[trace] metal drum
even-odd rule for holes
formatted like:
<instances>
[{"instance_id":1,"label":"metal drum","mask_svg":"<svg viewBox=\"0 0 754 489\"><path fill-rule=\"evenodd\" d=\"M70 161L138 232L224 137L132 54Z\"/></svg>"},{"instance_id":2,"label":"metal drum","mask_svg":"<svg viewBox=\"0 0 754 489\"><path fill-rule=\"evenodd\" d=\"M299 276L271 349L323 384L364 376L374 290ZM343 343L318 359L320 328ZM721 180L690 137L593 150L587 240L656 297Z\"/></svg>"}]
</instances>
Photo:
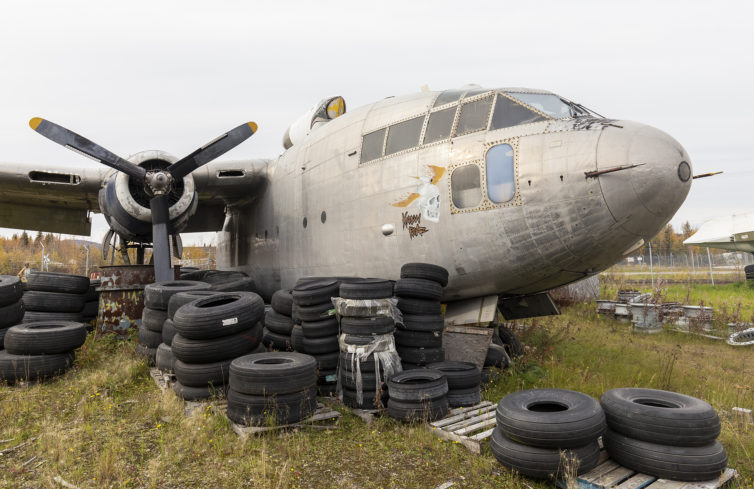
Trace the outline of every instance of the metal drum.
<instances>
[{"instance_id":1,"label":"metal drum","mask_svg":"<svg viewBox=\"0 0 754 489\"><path fill-rule=\"evenodd\" d=\"M632 315L632 320L635 332L655 333L663 331L661 320L661 305L650 303L631 303L630 307Z\"/></svg>"},{"instance_id":2,"label":"metal drum","mask_svg":"<svg viewBox=\"0 0 754 489\"><path fill-rule=\"evenodd\" d=\"M141 319L144 306L144 286L155 281L154 267L150 265L130 265L126 266L101 266L101 286L97 289L100 293L96 328L98 333L114 333L125 336L131 328L137 328L141 323Z\"/></svg>"},{"instance_id":3,"label":"metal drum","mask_svg":"<svg viewBox=\"0 0 754 489\"><path fill-rule=\"evenodd\" d=\"M630 307L625 303L619 302L615 303L614 310L615 317L617 321L624 322L631 322L631 316Z\"/></svg>"},{"instance_id":4,"label":"metal drum","mask_svg":"<svg viewBox=\"0 0 754 489\"><path fill-rule=\"evenodd\" d=\"M714 310L712 307L702 306L695 306L687 305L683 307L688 326L691 331L696 331L700 330L707 331L711 331L713 327Z\"/></svg>"}]
</instances>

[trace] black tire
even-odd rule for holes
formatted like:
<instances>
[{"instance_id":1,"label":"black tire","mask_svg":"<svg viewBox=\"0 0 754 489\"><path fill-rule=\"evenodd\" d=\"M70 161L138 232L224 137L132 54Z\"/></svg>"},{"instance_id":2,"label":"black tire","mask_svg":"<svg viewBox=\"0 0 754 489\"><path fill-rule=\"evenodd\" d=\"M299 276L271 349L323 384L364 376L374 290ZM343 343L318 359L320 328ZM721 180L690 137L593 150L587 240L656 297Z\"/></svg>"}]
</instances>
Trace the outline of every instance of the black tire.
<instances>
[{"instance_id":1,"label":"black tire","mask_svg":"<svg viewBox=\"0 0 754 489\"><path fill-rule=\"evenodd\" d=\"M447 414L449 408L448 399L444 396L441 398L420 403L416 403L400 401L390 397L387 403L387 410L389 415L394 418L399 420L411 422L420 421L431 421L442 418Z\"/></svg>"},{"instance_id":2,"label":"black tire","mask_svg":"<svg viewBox=\"0 0 754 489\"><path fill-rule=\"evenodd\" d=\"M138 332L137 336L139 344L143 345L147 347L156 349L162 342L162 336L161 332L156 332L148 329L142 325L138 327Z\"/></svg>"},{"instance_id":3,"label":"black tire","mask_svg":"<svg viewBox=\"0 0 754 489\"><path fill-rule=\"evenodd\" d=\"M264 326L271 332L287 336L291 335L294 323L291 317L279 313L271 309L265 315Z\"/></svg>"},{"instance_id":4,"label":"black tire","mask_svg":"<svg viewBox=\"0 0 754 489\"><path fill-rule=\"evenodd\" d=\"M426 364L421 365L408 362L404 362L402 361L401 363L403 372L404 371L422 369L426 369L428 368Z\"/></svg>"},{"instance_id":5,"label":"black tire","mask_svg":"<svg viewBox=\"0 0 754 489\"><path fill-rule=\"evenodd\" d=\"M370 344L375 341L375 336L369 335L353 335L347 334L343 336L343 343L347 345L356 346L362 346Z\"/></svg>"},{"instance_id":6,"label":"black tire","mask_svg":"<svg viewBox=\"0 0 754 489\"><path fill-rule=\"evenodd\" d=\"M9 328L3 328L5 329L0 329L0 350L4 349L4 337L6 333Z\"/></svg>"},{"instance_id":7,"label":"black tire","mask_svg":"<svg viewBox=\"0 0 754 489\"><path fill-rule=\"evenodd\" d=\"M265 328L264 330L262 342L268 350L282 351L280 352L290 351L292 348L291 340L290 336L283 335L276 333L270 331Z\"/></svg>"},{"instance_id":8,"label":"black tire","mask_svg":"<svg viewBox=\"0 0 754 489\"><path fill-rule=\"evenodd\" d=\"M357 367L357 362L361 372L374 372L375 370L374 354L370 354L366 359L360 361L359 356L355 353L342 352L340 355L340 364L341 368L347 371L354 371Z\"/></svg>"},{"instance_id":9,"label":"black tire","mask_svg":"<svg viewBox=\"0 0 754 489\"><path fill-rule=\"evenodd\" d=\"M73 352L60 353L47 355L16 355L11 353L6 350L0 350L0 381L5 381L12 385L20 380L31 381L45 379L62 373L72 366L74 361L74 356Z\"/></svg>"},{"instance_id":10,"label":"black tire","mask_svg":"<svg viewBox=\"0 0 754 489\"><path fill-rule=\"evenodd\" d=\"M717 441L702 446L684 447L662 445L627 437L608 429L603 440L611 459L627 468L658 477L680 481L705 481L717 479L727 465L727 455L723 446Z\"/></svg>"},{"instance_id":11,"label":"black tire","mask_svg":"<svg viewBox=\"0 0 754 489\"><path fill-rule=\"evenodd\" d=\"M85 302L92 302L99 301L99 297L100 293L97 289L101 286L101 281L98 279L94 280L90 280L89 288L85 294Z\"/></svg>"},{"instance_id":12,"label":"black tire","mask_svg":"<svg viewBox=\"0 0 754 489\"><path fill-rule=\"evenodd\" d=\"M233 359L228 359L223 361L200 364L191 364L183 362L179 360L175 361L174 369L177 380L186 386L197 387L205 387L211 385L217 386L224 385L229 383L229 373L230 365Z\"/></svg>"},{"instance_id":13,"label":"black tire","mask_svg":"<svg viewBox=\"0 0 754 489\"><path fill-rule=\"evenodd\" d=\"M406 330L396 330L394 334L396 345L402 347L431 348L442 348L442 334L438 332L421 332Z\"/></svg>"},{"instance_id":14,"label":"black tire","mask_svg":"<svg viewBox=\"0 0 754 489\"><path fill-rule=\"evenodd\" d=\"M63 321L82 322L83 318L82 314L78 312L69 313L65 312L46 312L30 311L26 310L23 318L21 322L26 323L44 321Z\"/></svg>"},{"instance_id":15,"label":"black tire","mask_svg":"<svg viewBox=\"0 0 754 489\"><path fill-rule=\"evenodd\" d=\"M330 370L318 370L317 385L321 387L324 386L337 386L337 370L338 369L334 368ZM329 389L323 389L324 392L329 392ZM324 395L329 395L328 393Z\"/></svg>"},{"instance_id":16,"label":"black tire","mask_svg":"<svg viewBox=\"0 0 754 489\"><path fill-rule=\"evenodd\" d=\"M263 395L253 395L237 392L232 388L228 391L227 402L227 415L230 420L236 423L246 425L268 425L291 424L306 419L317 410L317 402L316 398L317 390L316 386L311 386L304 390L290 393L271 396Z\"/></svg>"},{"instance_id":17,"label":"black tire","mask_svg":"<svg viewBox=\"0 0 754 489\"><path fill-rule=\"evenodd\" d=\"M449 275L447 270L441 266L424 263L408 263L401 266L400 279L410 278L430 280L438 283L443 287L447 286Z\"/></svg>"},{"instance_id":18,"label":"black tire","mask_svg":"<svg viewBox=\"0 0 754 489\"><path fill-rule=\"evenodd\" d=\"M151 331L156 332L161 332L163 327L164 322L168 319L168 314L166 311L153 309L146 307L144 307L142 315L142 320L141 322L142 326Z\"/></svg>"},{"instance_id":19,"label":"black tire","mask_svg":"<svg viewBox=\"0 0 754 489\"><path fill-rule=\"evenodd\" d=\"M699 399L679 393L652 389L630 388L617 388L605 392L600 401L609 427L613 431L635 439L665 445L688 446L702 446L711 444L719 435L721 427L719 417L711 405Z\"/></svg>"},{"instance_id":20,"label":"black tire","mask_svg":"<svg viewBox=\"0 0 754 489\"><path fill-rule=\"evenodd\" d=\"M247 355L236 359L231 363L229 376L231 388L240 393L255 395L263 395L284 394L306 390L315 385L317 380L317 364L315 359L311 356L293 352L272 352L253 355Z\"/></svg>"},{"instance_id":21,"label":"black tire","mask_svg":"<svg viewBox=\"0 0 754 489\"><path fill-rule=\"evenodd\" d=\"M481 382L481 373L479 368L474 364L469 362L451 361L446 361L428 364L426 368L437 370L443 373L447 379L449 391L454 391L479 387Z\"/></svg>"},{"instance_id":22,"label":"black tire","mask_svg":"<svg viewBox=\"0 0 754 489\"><path fill-rule=\"evenodd\" d=\"M515 392L504 397L499 401L496 412L497 428L502 430L507 438L522 444L544 448L574 448L586 445L597 439L606 429L605 416L598 402L590 396L579 392L561 389L534 389Z\"/></svg>"},{"instance_id":23,"label":"black tire","mask_svg":"<svg viewBox=\"0 0 754 489\"><path fill-rule=\"evenodd\" d=\"M335 352L338 352L340 348L338 338L337 336L333 336L318 338L309 338L304 336L302 343L305 351L311 355L318 355Z\"/></svg>"},{"instance_id":24,"label":"black tire","mask_svg":"<svg viewBox=\"0 0 754 489\"><path fill-rule=\"evenodd\" d=\"M78 348L84 344L87 334L86 327L83 323L67 322L47 322L27 323L11 327L7 332L4 339L4 345L8 353L19 355L31 355L56 354L69 352Z\"/></svg>"},{"instance_id":25,"label":"black tire","mask_svg":"<svg viewBox=\"0 0 754 489\"><path fill-rule=\"evenodd\" d=\"M441 314L425 315L404 314L403 317L403 321L398 328L412 331L435 332L440 332L444 330L444 318Z\"/></svg>"},{"instance_id":26,"label":"black tire","mask_svg":"<svg viewBox=\"0 0 754 489\"><path fill-rule=\"evenodd\" d=\"M219 294L222 292L207 290L197 290L195 291L179 292L172 295L168 301L167 315L171 319L173 319L176 312L180 307L190 302Z\"/></svg>"},{"instance_id":27,"label":"black tire","mask_svg":"<svg viewBox=\"0 0 754 489\"><path fill-rule=\"evenodd\" d=\"M177 396L186 401L197 401L206 399L222 397L225 396L227 389L225 385L218 385L197 387L185 386L179 382L173 383L173 389Z\"/></svg>"},{"instance_id":28,"label":"black tire","mask_svg":"<svg viewBox=\"0 0 754 489\"><path fill-rule=\"evenodd\" d=\"M134 347L135 354L139 357L145 359L150 366L155 365L156 361L156 348L151 348L141 344L136 344Z\"/></svg>"},{"instance_id":29,"label":"black tire","mask_svg":"<svg viewBox=\"0 0 754 489\"><path fill-rule=\"evenodd\" d=\"M291 317L292 313L293 299L291 290L281 289L272 294L271 301L272 309L281 314Z\"/></svg>"},{"instance_id":30,"label":"black tire","mask_svg":"<svg viewBox=\"0 0 754 489\"><path fill-rule=\"evenodd\" d=\"M232 335L206 340L194 340L185 338L178 334L173 337L172 346L173 353L176 358L186 363L205 363L216 362L241 356L255 349L261 340L262 332L261 324L257 325L245 331Z\"/></svg>"},{"instance_id":31,"label":"black tire","mask_svg":"<svg viewBox=\"0 0 754 489\"><path fill-rule=\"evenodd\" d=\"M425 348L403 347L396 347L398 354L402 361L419 365L425 365L429 363L441 362L445 360L444 355L444 350L441 348Z\"/></svg>"},{"instance_id":32,"label":"black tire","mask_svg":"<svg viewBox=\"0 0 754 489\"><path fill-rule=\"evenodd\" d=\"M161 333L163 342L164 343L169 346L172 346L172 342L173 338L177 332L176 332L174 324L171 319L167 319L163 324L163 328Z\"/></svg>"},{"instance_id":33,"label":"black tire","mask_svg":"<svg viewBox=\"0 0 754 489\"><path fill-rule=\"evenodd\" d=\"M25 310L41 312L72 312L77 313L82 311L85 303L84 296L80 294L75 294L55 292L27 290L24 294L22 299Z\"/></svg>"},{"instance_id":34,"label":"black tire","mask_svg":"<svg viewBox=\"0 0 754 489\"><path fill-rule=\"evenodd\" d=\"M25 313L24 303L20 300L8 305L0 306L0 329L4 329L18 324L23 320Z\"/></svg>"},{"instance_id":35,"label":"black tire","mask_svg":"<svg viewBox=\"0 0 754 489\"><path fill-rule=\"evenodd\" d=\"M245 272L229 270L205 270L201 275L200 281L206 282L211 285L223 283L244 278L248 278L248 276Z\"/></svg>"},{"instance_id":36,"label":"black tire","mask_svg":"<svg viewBox=\"0 0 754 489\"><path fill-rule=\"evenodd\" d=\"M98 314L99 310L99 301L86 301L83 310L82 308L81 314L84 320L88 320L96 318Z\"/></svg>"},{"instance_id":37,"label":"black tire","mask_svg":"<svg viewBox=\"0 0 754 489\"><path fill-rule=\"evenodd\" d=\"M337 318L333 316L329 318L317 321L303 321L301 324L303 334L305 338L310 338L312 339L337 336L339 332L339 326Z\"/></svg>"},{"instance_id":38,"label":"black tire","mask_svg":"<svg viewBox=\"0 0 754 489\"><path fill-rule=\"evenodd\" d=\"M294 306L292 318L296 321L319 321L335 316L335 312L333 304L329 302L323 303L311 306Z\"/></svg>"},{"instance_id":39,"label":"black tire","mask_svg":"<svg viewBox=\"0 0 754 489\"><path fill-rule=\"evenodd\" d=\"M514 332L504 326L499 325L496 332L504 347L509 358L512 359L522 355L524 352L523 346L518 337Z\"/></svg>"},{"instance_id":40,"label":"black tire","mask_svg":"<svg viewBox=\"0 0 754 489\"><path fill-rule=\"evenodd\" d=\"M398 309L405 315L440 315L442 310L442 305L440 301L403 297L399 297L397 303Z\"/></svg>"},{"instance_id":41,"label":"black tire","mask_svg":"<svg viewBox=\"0 0 754 489\"><path fill-rule=\"evenodd\" d=\"M333 371L337 368L340 355L339 351L317 355L313 355L317 363L317 367L320 374L324 372Z\"/></svg>"},{"instance_id":42,"label":"black tire","mask_svg":"<svg viewBox=\"0 0 754 489\"><path fill-rule=\"evenodd\" d=\"M23 284L18 277L6 275L0 275L0 307L9 305L18 302L22 297L24 290Z\"/></svg>"},{"instance_id":43,"label":"black tire","mask_svg":"<svg viewBox=\"0 0 754 489\"><path fill-rule=\"evenodd\" d=\"M172 352L172 348L164 343L162 343L156 348L155 361L156 367L161 370L166 372L173 373L176 360Z\"/></svg>"},{"instance_id":44,"label":"black tire","mask_svg":"<svg viewBox=\"0 0 754 489\"><path fill-rule=\"evenodd\" d=\"M341 369L340 373L340 377L343 387L355 391L357 390L357 376L355 372L353 372ZM362 391L371 391L373 392L377 390L376 375L374 371L370 372L361 372ZM380 376L381 383L385 381L384 375ZM381 384L381 390L385 390Z\"/></svg>"},{"instance_id":45,"label":"black tire","mask_svg":"<svg viewBox=\"0 0 754 489\"><path fill-rule=\"evenodd\" d=\"M210 284L210 290L221 292L247 292L256 293L257 289L254 280L250 277L240 277L231 279Z\"/></svg>"},{"instance_id":46,"label":"black tire","mask_svg":"<svg viewBox=\"0 0 754 489\"><path fill-rule=\"evenodd\" d=\"M342 333L357 335L382 335L392 333L395 329L395 323L393 319L389 317L368 317L362 318L342 317L340 325Z\"/></svg>"},{"instance_id":47,"label":"black tire","mask_svg":"<svg viewBox=\"0 0 754 489\"><path fill-rule=\"evenodd\" d=\"M510 359L506 351L505 347L491 343L488 348L488 350L485 358L484 367L495 367L503 369L509 367Z\"/></svg>"},{"instance_id":48,"label":"black tire","mask_svg":"<svg viewBox=\"0 0 754 489\"><path fill-rule=\"evenodd\" d=\"M292 294L293 302L300 306L312 306L327 303L332 307L331 298L337 296L339 284L338 280L326 279L321 280L315 280L298 285L293 289Z\"/></svg>"},{"instance_id":49,"label":"black tire","mask_svg":"<svg viewBox=\"0 0 754 489\"><path fill-rule=\"evenodd\" d=\"M395 295L399 297L411 297L419 299L432 300L439 301L442 296L443 288L439 283L429 280L414 278L405 278L397 281L395 285Z\"/></svg>"},{"instance_id":50,"label":"black tire","mask_svg":"<svg viewBox=\"0 0 754 489\"><path fill-rule=\"evenodd\" d=\"M65 293L78 295L85 294L89 288L90 282L87 277L54 272L32 272L27 277L27 290Z\"/></svg>"},{"instance_id":51,"label":"black tire","mask_svg":"<svg viewBox=\"0 0 754 489\"><path fill-rule=\"evenodd\" d=\"M210 339L235 334L247 330L262 319L264 312L264 303L260 296L254 293L244 292L229 292L198 299L184 305L176 311L173 320L176 330L182 337L197 340Z\"/></svg>"},{"instance_id":52,"label":"black tire","mask_svg":"<svg viewBox=\"0 0 754 489\"><path fill-rule=\"evenodd\" d=\"M180 292L202 290L209 290L210 285L204 282L185 280L177 280L173 281L159 282L146 285L144 289L144 302L145 306L154 309L167 310L170 298L174 295Z\"/></svg>"},{"instance_id":53,"label":"black tire","mask_svg":"<svg viewBox=\"0 0 754 489\"><path fill-rule=\"evenodd\" d=\"M754 280L754 265L746 265L744 268L745 275L746 279L753 280Z\"/></svg>"},{"instance_id":54,"label":"black tire","mask_svg":"<svg viewBox=\"0 0 754 489\"><path fill-rule=\"evenodd\" d=\"M449 406L453 408L460 407L469 407L481 403L481 389L478 385L477 387L464 389L449 390L447 396Z\"/></svg>"},{"instance_id":55,"label":"black tire","mask_svg":"<svg viewBox=\"0 0 754 489\"><path fill-rule=\"evenodd\" d=\"M572 466L578 464L577 473L581 474L595 468L599 460L599 446L596 439L585 446L569 449L564 453L561 449L533 447L518 443L505 437L501 430L495 429L492 435L490 444L494 456L501 464L526 476L539 479L552 478L558 480L563 479L568 473L572 473Z\"/></svg>"},{"instance_id":56,"label":"black tire","mask_svg":"<svg viewBox=\"0 0 754 489\"><path fill-rule=\"evenodd\" d=\"M357 391L344 387L342 391L343 401L344 405L352 408L359 409L371 410L383 408L387 405L388 399L387 392L382 390L379 400L377 398L377 391L373 390L362 390L362 401L360 404L357 400Z\"/></svg>"},{"instance_id":57,"label":"black tire","mask_svg":"<svg viewBox=\"0 0 754 489\"><path fill-rule=\"evenodd\" d=\"M393 375L387 382L388 390L390 398L398 401L407 402L420 403L432 400L443 398L447 395L448 387L447 380L442 372L436 370L426 369L418 369L416 370L406 371Z\"/></svg>"},{"instance_id":58,"label":"black tire","mask_svg":"<svg viewBox=\"0 0 754 489\"><path fill-rule=\"evenodd\" d=\"M296 352L305 353L303 345L303 340L304 336L303 333L303 329L301 325L295 325L292 329L290 340L292 349Z\"/></svg>"},{"instance_id":59,"label":"black tire","mask_svg":"<svg viewBox=\"0 0 754 489\"><path fill-rule=\"evenodd\" d=\"M393 284L390 280L376 279L362 279L340 284L339 294L341 298L363 300L378 299L389 298L393 296Z\"/></svg>"}]
</instances>

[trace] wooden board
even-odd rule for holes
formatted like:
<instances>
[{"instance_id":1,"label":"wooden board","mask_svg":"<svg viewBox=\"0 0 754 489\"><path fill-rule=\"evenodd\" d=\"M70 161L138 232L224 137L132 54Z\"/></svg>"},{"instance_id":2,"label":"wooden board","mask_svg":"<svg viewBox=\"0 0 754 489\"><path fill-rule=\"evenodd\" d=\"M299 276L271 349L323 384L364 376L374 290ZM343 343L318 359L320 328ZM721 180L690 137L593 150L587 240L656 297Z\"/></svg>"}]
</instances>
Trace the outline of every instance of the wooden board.
<instances>
[{"instance_id":1,"label":"wooden board","mask_svg":"<svg viewBox=\"0 0 754 489\"><path fill-rule=\"evenodd\" d=\"M231 422L233 431L242 438L246 438L249 435L279 430L297 428L305 428L325 430L330 430L338 428L337 423L342 415L338 412L318 402L318 408L312 416L296 423L272 426L246 426Z\"/></svg>"},{"instance_id":2,"label":"wooden board","mask_svg":"<svg viewBox=\"0 0 754 489\"><path fill-rule=\"evenodd\" d=\"M173 383L175 383L175 375L158 369L156 367L152 367L149 372L150 376L153 380L157 386L163 392L172 386Z\"/></svg>"},{"instance_id":3,"label":"wooden board","mask_svg":"<svg viewBox=\"0 0 754 489\"><path fill-rule=\"evenodd\" d=\"M431 430L434 435L441 439L461 443L472 452L479 454L481 450L481 444L492 435L496 425L495 411L497 406L489 401L484 401L476 405L465 408L458 408L450 410L446 417L427 424L427 428Z\"/></svg>"}]
</instances>

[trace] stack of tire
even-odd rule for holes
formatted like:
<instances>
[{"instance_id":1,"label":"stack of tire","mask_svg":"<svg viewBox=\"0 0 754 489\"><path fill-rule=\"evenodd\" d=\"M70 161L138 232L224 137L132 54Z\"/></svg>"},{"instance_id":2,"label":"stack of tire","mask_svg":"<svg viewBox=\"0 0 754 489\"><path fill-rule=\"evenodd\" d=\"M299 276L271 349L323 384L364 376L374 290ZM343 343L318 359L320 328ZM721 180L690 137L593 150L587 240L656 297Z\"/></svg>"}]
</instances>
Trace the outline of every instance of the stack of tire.
<instances>
[{"instance_id":1,"label":"stack of tire","mask_svg":"<svg viewBox=\"0 0 754 489\"><path fill-rule=\"evenodd\" d=\"M268 347L280 351L288 351L292 349L292 341L291 337L294 326L294 321L292 317L292 308L293 304L290 290L281 289L277 291L272 295L271 302L271 308L265 313L264 326L265 327L263 344Z\"/></svg>"},{"instance_id":2,"label":"stack of tire","mask_svg":"<svg viewBox=\"0 0 754 489\"><path fill-rule=\"evenodd\" d=\"M255 281L244 272L236 271L212 270L196 270L181 274L181 280L191 280L200 281L210 284L210 290L225 292L242 291L251 292L256 292Z\"/></svg>"},{"instance_id":3,"label":"stack of tire","mask_svg":"<svg viewBox=\"0 0 754 489\"><path fill-rule=\"evenodd\" d=\"M441 372L445 375L448 385L447 399L450 407L469 407L477 404L481 402L481 373L479 368L474 364L469 362L451 361L428 364L427 368L436 370Z\"/></svg>"},{"instance_id":4,"label":"stack of tire","mask_svg":"<svg viewBox=\"0 0 754 489\"><path fill-rule=\"evenodd\" d=\"M395 295L398 299L398 307L404 317L395 334L396 347L405 369L417 368L431 363L444 361L444 351L442 347L442 332L444 328L444 319L441 313L442 306L440 301L443 291L448 282L448 271L442 267L424 263L407 263L401 267L401 279L395 283Z\"/></svg>"},{"instance_id":5,"label":"stack of tire","mask_svg":"<svg viewBox=\"0 0 754 489\"><path fill-rule=\"evenodd\" d=\"M227 416L233 422L245 425L291 424L306 418L317 410L317 364L315 359L311 356L295 352L270 352L242 356L234 360L230 366L230 380L227 398Z\"/></svg>"},{"instance_id":6,"label":"stack of tire","mask_svg":"<svg viewBox=\"0 0 754 489\"><path fill-rule=\"evenodd\" d=\"M745 278L750 281L754 282L754 265L748 265L744 266Z\"/></svg>"},{"instance_id":7,"label":"stack of tire","mask_svg":"<svg viewBox=\"0 0 754 489\"><path fill-rule=\"evenodd\" d=\"M447 396L448 390L448 384L447 379L443 373L437 370L421 368L402 372L394 375L387 381L389 397L387 404L387 411L390 416L401 421L430 421L442 418L447 414L449 407Z\"/></svg>"},{"instance_id":8,"label":"stack of tire","mask_svg":"<svg viewBox=\"0 0 754 489\"><path fill-rule=\"evenodd\" d=\"M83 321L82 312L86 302L90 284L88 277L54 272L33 272L27 276L26 289L23 296L23 300L25 311L23 322L50 321L68 321L79 322Z\"/></svg>"},{"instance_id":9,"label":"stack of tire","mask_svg":"<svg viewBox=\"0 0 754 489\"><path fill-rule=\"evenodd\" d=\"M325 396L334 394L337 388L337 368L339 355L338 324L331 298L338 296L340 283L337 279L324 278L312 280L300 280L291 292L296 316L301 322L301 332L300 345L303 350L314 358L317 364L319 394Z\"/></svg>"},{"instance_id":10,"label":"stack of tire","mask_svg":"<svg viewBox=\"0 0 754 489\"><path fill-rule=\"evenodd\" d=\"M75 358L73 351L85 343L87 333L86 326L82 323L62 321L40 321L12 326L5 333L3 344L6 349L0 350L0 382L4 381L11 384L21 381L29 381L46 379L63 373L72 366Z\"/></svg>"},{"instance_id":11,"label":"stack of tire","mask_svg":"<svg viewBox=\"0 0 754 489\"><path fill-rule=\"evenodd\" d=\"M489 346L482 371L482 383L487 384L493 381L496 371L492 369L507 369L513 359L523 354L523 347L520 341L514 332L502 325L499 324L494 326L492 341Z\"/></svg>"},{"instance_id":12,"label":"stack of tire","mask_svg":"<svg viewBox=\"0 0 754 489\"><path fill-rule=\"evenodd\" d=\"M150 365L155 365L157 350L163 342L162 335L163 326L168 317L168 307L171 297L180 292L206 290L210 287L203 282L184 280L177 280L173 281L157 282L144 286L144 306L141 323L138 327L138 343L135 347L136 354L145 358ZM161 358L166 353L162 351Z\"/></svg>"},{"instance_id":13,"label":"stack of tire","mask_svg":"<svg viewBox=\"0 0 754 489\"><path fill-rule=\"evenodd\" d=\"M716 439L720 432L720 421L718 415L709 404L699 399L678 393L660 390L636 388L618 388L607 391L601 398L601 404L606 416L608 429L603 439L606 450L614 461L630 469L657 477L681 481L705 481L717 479L728 463L726 451Z\"/></svg>"},{"instance_id":14,"label":"stack of tire","mask_svg":"<svg viewBox=\"0 0 754 489\"><path fill-rule=\"evenodd\" d=\"M354 306L348 308L350 315L340 317L341 342L339 377L342 389L342 401L347 406L360 409L380 409L387 401L387 391L382 384L392 375L395 369L391 365L386 369L384 358L379 357L380 352L387 352L385 348L374 345L374 341L380 341L391 349L395 356L394 340L385 341L387 335L392 336L395 330L395 320L390 315L376 315L375 310L388 308L372 307L379 302L391 299L393 294L393 284L390 280L374 279L362 279L340 284L339 298L351 301ZM361 355L358 350L374 352L367 356ZM363 301L364 307L357 307Z\"/></svg>"},{"instance_id":15,"label":"stack of tire","mask_svg":"<svg viewBox=\"0 0 754 489\"><path fill-rule=\"evenodd\" d=\"M172 353L175 358L174 371L177 381L173 386L177 395L185 400L199 400L219 395L225 392L229 377L230 364L235 359L256 351L260 351L263 329L261 322L264 314L264 302L257 294L250 292L224 292L195 300L182 305L176 310L172 321L176 332L172 339Z\"/></svg>"},{"instance_id":16,"label":"stack of tire","mask_svg":"<svg viewBox=\"0 0 754 489\"><path fill-rule=\"evenodd\" d=\"M86 323L92 323L97 318L99 307L99 297L100 293L97 289L101 286L101 281L98 279L90 281L89 288L85 296L85 303L82 312L82 321ZM89 324L88 329L93 329L94 325L93 324Z\"/></svg>"},{"instance_id":17,"label":"stack of tire","mask_svg":"<svg viewBox=\"0 0 754 489\"><path fill-rule=\"evenodd\" d=\"M22 301L24 290L23 284L18 277L12 276L0 275L0 349L3 349L3 339L6 332L10 327L20 323L23 320L25 312L24 305Z\"/></svg>"},{"instance_id":18,"label":"stack of tire","mask_svg":"<svg viewBox=\"0 0 754 489\"><path fill-rule=\"evenodd\" d=\"M598 402L587 394L561 389L536 389L516 392L503 397L497 406L496 415L497 424L491 439L491 448L494 455L501 464L522 474L534 478L551 478L560 479L589 471L597 465L600 451L598 439L605 431L605 416Z\"/></svg>"}]
</instances>

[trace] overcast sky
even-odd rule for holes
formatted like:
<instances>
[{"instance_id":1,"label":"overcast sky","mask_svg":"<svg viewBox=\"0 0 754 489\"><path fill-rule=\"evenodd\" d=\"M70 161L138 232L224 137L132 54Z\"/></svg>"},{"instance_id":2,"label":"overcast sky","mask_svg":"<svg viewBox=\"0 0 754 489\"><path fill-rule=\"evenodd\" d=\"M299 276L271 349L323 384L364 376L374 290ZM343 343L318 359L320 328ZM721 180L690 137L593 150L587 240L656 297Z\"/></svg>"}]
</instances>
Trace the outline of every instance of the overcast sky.
<instances>
[{"instance_id":1,"label":"overcast sky","mask_svg":"<svg viewBox=\"0 0 754 489\"><path fill-rule=\"evenodd\" d=\"M691 154L695 174L723 170L723 175L695 181L688 199L672 221L678 228L686 219L697 226L709 218L754 210L754 136L754 3L747 1L482 1L274 2L248 1L164 1L6 0L0 8L0 162L33 162L81 167L89 162L34 133L27 125L32 115L47 118L84 135L123 157L142 150L161 149L180 157L245 120L257 121L260 132L223 158L273 157L282 151L281 138L287 126L318 100L331 95L343 95L351 109L385 97L418 91L425 84L435 91L475 82L487 87L523 86L548 89L587 106L608 117L635 120L658 127L678 139ZM104 233L104 219L97 220L92 238L98 242Z\"/></svg>"}]
</instances>

